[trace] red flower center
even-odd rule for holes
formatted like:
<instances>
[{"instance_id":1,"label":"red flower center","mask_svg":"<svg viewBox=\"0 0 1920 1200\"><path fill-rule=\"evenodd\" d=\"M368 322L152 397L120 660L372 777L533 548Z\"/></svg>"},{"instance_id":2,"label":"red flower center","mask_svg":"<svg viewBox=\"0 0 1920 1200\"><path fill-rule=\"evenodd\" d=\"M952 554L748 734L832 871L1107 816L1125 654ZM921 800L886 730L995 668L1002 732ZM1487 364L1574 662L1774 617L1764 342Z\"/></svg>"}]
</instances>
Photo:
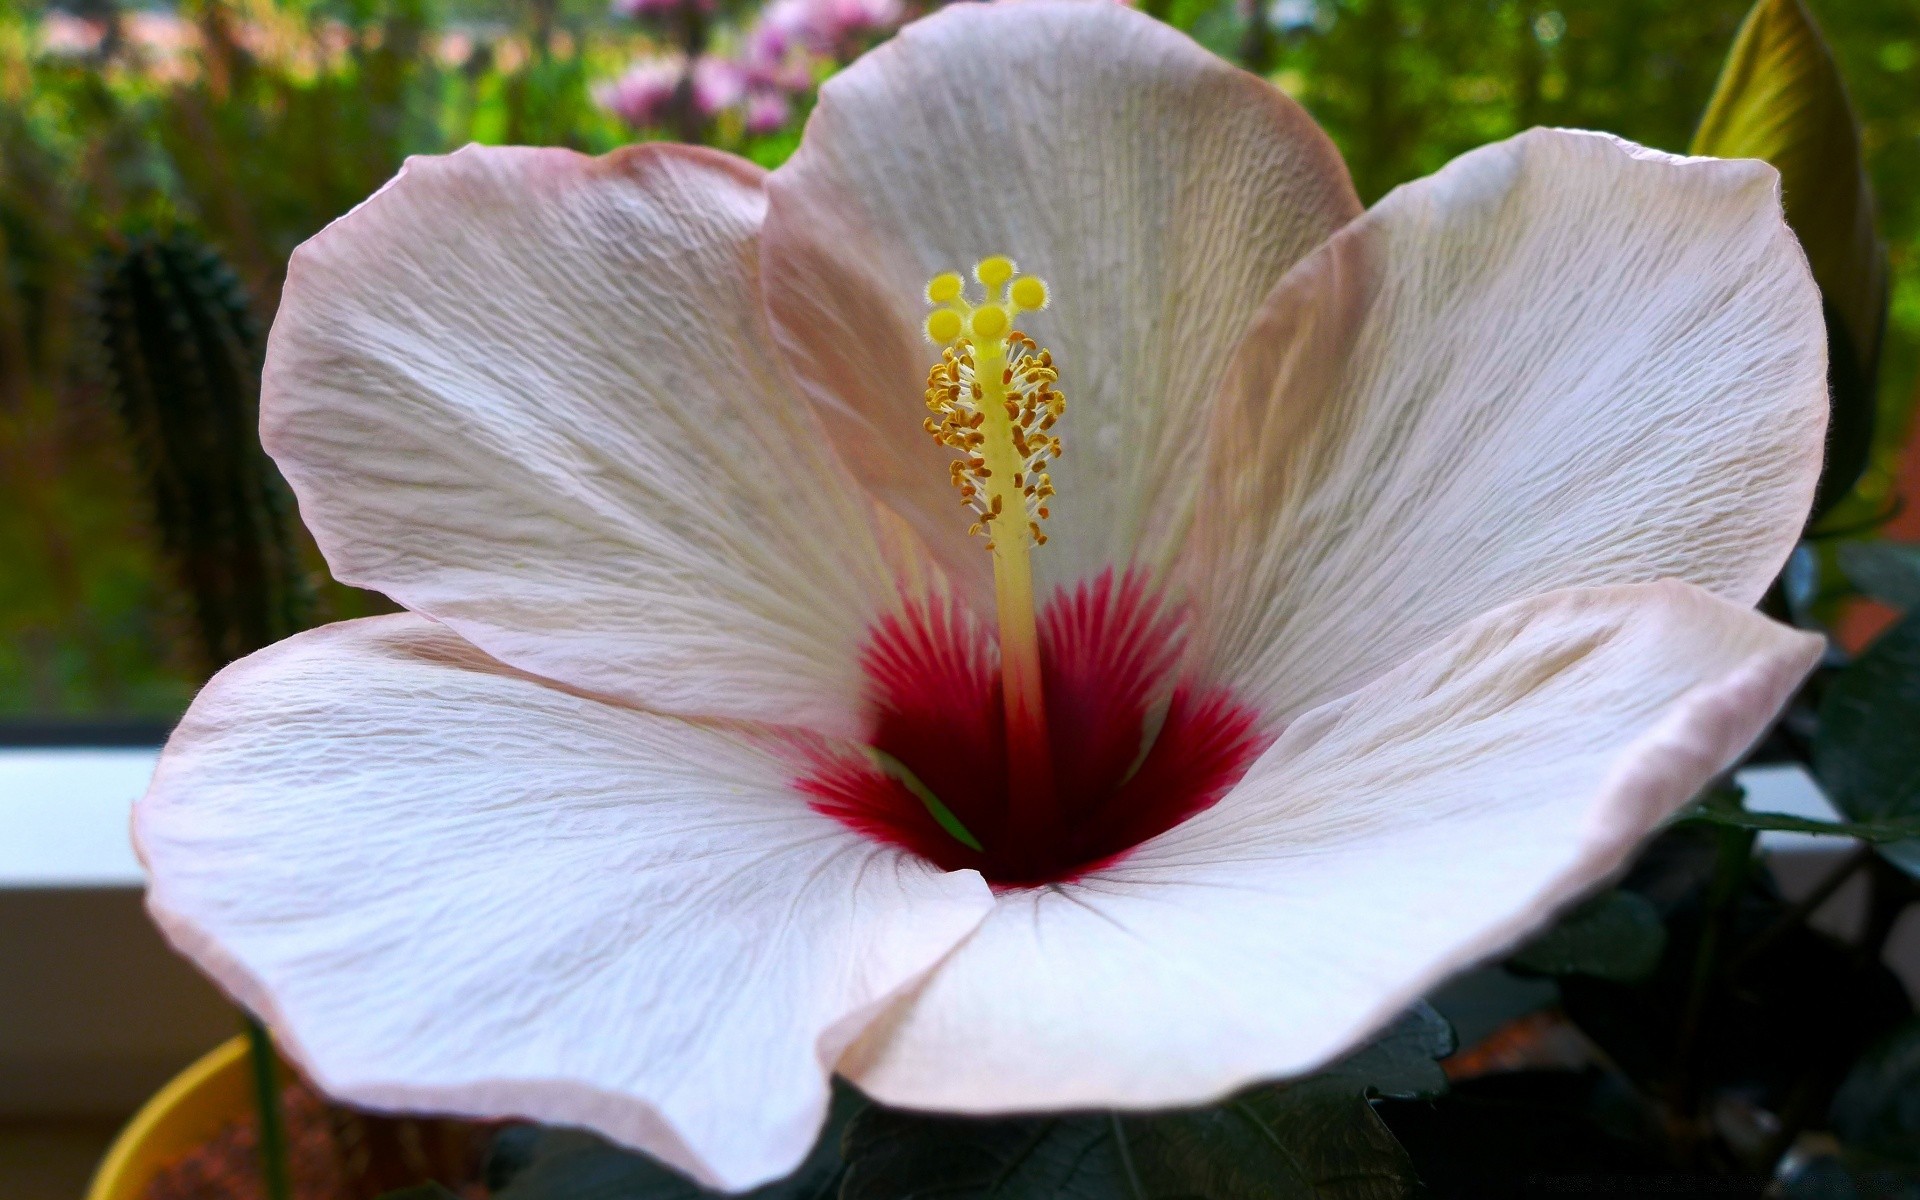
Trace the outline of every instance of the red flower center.
<instances>
[{"instance_id":1,"label":"red flower center","mask_svg":"<svg viewBox=\"0 0 1920 1200\"><path fill-rule=\"evenodd\" d=\"M868 741L880 763L847 755L822 758L799 784L818 810L875 839L907 849L947 870L976 868L994 885L1021 886L1070 880L1104 865L1213 804L1237 781L1268 740L1258 729L1257 714L1226 691L1175 677L1181 643L1181 618L1158 601L1137 573L1118 578L1110 571L1053 596L1040 615L1039 635L1058 819L1040 836L1013 833L1001 685L994 640L983 625L953 605L929 603L877 623L863 658L875 716Z\"/></svg>"}]
</instances>

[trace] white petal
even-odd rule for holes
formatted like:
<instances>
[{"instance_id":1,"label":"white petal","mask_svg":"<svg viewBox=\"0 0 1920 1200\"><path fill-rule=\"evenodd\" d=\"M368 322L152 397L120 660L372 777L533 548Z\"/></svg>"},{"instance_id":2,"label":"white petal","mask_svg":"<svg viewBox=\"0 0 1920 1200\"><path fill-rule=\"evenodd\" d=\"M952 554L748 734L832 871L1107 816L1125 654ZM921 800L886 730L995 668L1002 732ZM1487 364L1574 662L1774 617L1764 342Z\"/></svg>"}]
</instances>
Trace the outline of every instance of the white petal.
<instances>
[{"instance_id":1,"label":"white petal","mask_svg":"<svg viewBox=\"0 0 1920 1200\"><path fill-rule=\"evenodd\" d=\"M1220 804L1080 883L1003 894L990 919L853 1050L841 1069L881 1101L977 1111L1178 1104L1212 1099L1250 1081L1308 1071L1342 1052L1455 970L1504 949L1621 865L1638 841L1755 739L1817 658L1821 642L1683 584L1558 592L1480 618L1358 693L1301 717Z\"/></svg>"},{"instance_id":2,"label":"white petal","mask_svg":"<svg viewBox=\"0 0 1920 1200\"><path fill-rule=\"evenodd\" d=\"M1308 116L1274 87L1228 65L1161 23L1107 0L1033 0L1021 3L957 4L913 25L826 83L794 158L768 178L767 295L783 343L847 456L874 488L962 570L983 578L989 564L947 485L947 453L923 433L925 374L938 355L921 334L928 278L1002 253L1051 284L1053 304L1020 323L1056 356L1069 405L1048 546L1036 561L1043 579L1070 580L1136 557L1157 565L1168 555L1200 483L1191 465L1202 447L1204 406L1259 302L1295 261L1361 210L1338 154Z\"/></svg>"},{"instance_id":3,"label":"white petal","mask_svg":"<svg viewBox=\"0 0 1920 1200\"><path fill-rule=\"evenodd\" d=\"M1760 162L1676 159L1599 135L1540 130L1463 156L1437 175L1399 189L1304 262L1275 291L1230 373L1217 414L1189 578L1214 671L1281 718L1346 693L1480 611L1554 588L1682 579L1748 605L1759 599L1800 534L1819 469L1826 410L1824 331L1818 294L1780 208L1776 173Z\"/></svg>"},{"instance_id":4,"label":"white petal","mask_svg":"<svg viewBox=\"0 0 1920 1200\"><path fill-rule=\"evenodd\" d=\"M449 625L497 658L551 678L667 711L799 722L842 733L854 730L861 684L856 659L870 618L896 594L864 494L835 458L772 348L759 297L757 240L765 205L758 168L715 153L655 144L593 160L567 151L471 147L448 158L414 159L389 186L296 252L268 353L262 436L299 495L303 515L340 579L381 591Z\"/></svg>"},{"instance_id":5,"label":"white petal","mask_svg":"<svg viewBox=\"0 0 1920 1200\"><path fill-rule=\"evenodd\" d=\"M739 1189L787 1173L811 1146L824 1114L830 1065L876 1010L967 934L991 903L974 873L947 874L846 831L790 790L783 761L734 734L637 712L550 686L495 663L438 626L407 614L327 627L281 643L225 670L200 695L176 732L136 816L136 840L151 877L148 908L173 944L271 1025L285 1047L329 1094L368 1106L581 1124L657 1155L709 1184Z\"/></svg>"}]
</instances>

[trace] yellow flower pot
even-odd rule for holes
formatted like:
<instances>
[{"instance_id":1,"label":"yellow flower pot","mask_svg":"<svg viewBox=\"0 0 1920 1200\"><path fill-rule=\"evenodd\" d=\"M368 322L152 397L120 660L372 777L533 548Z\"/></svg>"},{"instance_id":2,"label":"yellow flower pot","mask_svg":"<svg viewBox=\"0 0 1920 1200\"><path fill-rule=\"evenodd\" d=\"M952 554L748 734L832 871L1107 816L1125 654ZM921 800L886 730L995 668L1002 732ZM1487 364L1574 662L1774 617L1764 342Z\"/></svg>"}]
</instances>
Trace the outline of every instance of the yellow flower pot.
<instances>
[{"instance_id":1,"label":"yellow flower pot","mask_svg":"<svg viewBox=\"0 0 1920 1200\"><path fill-rule=\"evenodd\" d=\"M207 1141L229 1122L253 1112L253 1091L247 1037L238 1035L195 1061L150 1098L120 1133L96 1172L85 1200L138 1200L158 1170L164 1165Z\"/></svg>"}]
</instances>

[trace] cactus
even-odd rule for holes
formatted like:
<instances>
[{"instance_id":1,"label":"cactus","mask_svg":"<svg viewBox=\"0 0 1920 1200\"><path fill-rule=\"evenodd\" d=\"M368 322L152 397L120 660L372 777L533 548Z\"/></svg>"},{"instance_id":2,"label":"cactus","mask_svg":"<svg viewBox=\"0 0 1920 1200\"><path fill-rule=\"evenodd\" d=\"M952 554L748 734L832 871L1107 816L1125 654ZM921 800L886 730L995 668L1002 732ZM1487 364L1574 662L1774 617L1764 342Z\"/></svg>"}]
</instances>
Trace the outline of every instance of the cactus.
<instances>
[{"instance_id":1,"label":"cactus","mask_svg":"<svg viewBox=\"0 0 1920 1200\"><path fill-rule=\"evenodd\" d=\"M109 386L129 435L164 549L192 605L207 672L303 628L311 607L311 591L301 569L289 499L284 483L259 444L257 431L261 341L239 282L214 251L186 234L132 238L124 251L102 256L93 303Z\"/></svg>"}]
</instances>

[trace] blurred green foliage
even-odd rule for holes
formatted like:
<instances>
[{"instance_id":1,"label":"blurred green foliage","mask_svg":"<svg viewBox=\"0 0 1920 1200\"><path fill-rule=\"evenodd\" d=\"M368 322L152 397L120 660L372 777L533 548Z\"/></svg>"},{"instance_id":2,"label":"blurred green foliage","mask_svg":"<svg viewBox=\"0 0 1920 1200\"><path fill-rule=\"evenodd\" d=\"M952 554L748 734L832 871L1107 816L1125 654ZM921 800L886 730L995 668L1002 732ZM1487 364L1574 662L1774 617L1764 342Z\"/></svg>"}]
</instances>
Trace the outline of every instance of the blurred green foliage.
<instances>
[{"instance_id":1,"label":"blurred green foliage","mask_svg":"<svg viewBox=\"0 0 1920 1200\"><path fill-rule=\"evenodd\" d=\"M267 323L291 248L379 186L409 153L441 151L468 141L557 143L602 152L629 136L593 103L591 89L648 48L642 35L608 16L595 0L281 0L186 0L176 9L122 9L105 0L66 13L0 0L0 597L0 717L167 716L181 709L195 682L187 601L166 584L130 460L82 330L90 264L143 229L197 228L236 269ZM1538 123L1606 129L1663 149L1686 149L1748 0L1273 0L1256 23L1234 0L1142 0L1143 6L1268 75L1316 114L1343 149L1367 201L1467 149ZM1906 433L1920 342L1920 37L1910 0L1812 0L1851 88L1890 255L1894 300L1882 365L1878 456L1856 493L1831 519L1859 522L1888 505L1891 452ZM323 583L322 565L308 547L322 620L365 612L367 598ZM790 132L739 148L770 164L793 148Z\"/></svg>"}]
</instances>

